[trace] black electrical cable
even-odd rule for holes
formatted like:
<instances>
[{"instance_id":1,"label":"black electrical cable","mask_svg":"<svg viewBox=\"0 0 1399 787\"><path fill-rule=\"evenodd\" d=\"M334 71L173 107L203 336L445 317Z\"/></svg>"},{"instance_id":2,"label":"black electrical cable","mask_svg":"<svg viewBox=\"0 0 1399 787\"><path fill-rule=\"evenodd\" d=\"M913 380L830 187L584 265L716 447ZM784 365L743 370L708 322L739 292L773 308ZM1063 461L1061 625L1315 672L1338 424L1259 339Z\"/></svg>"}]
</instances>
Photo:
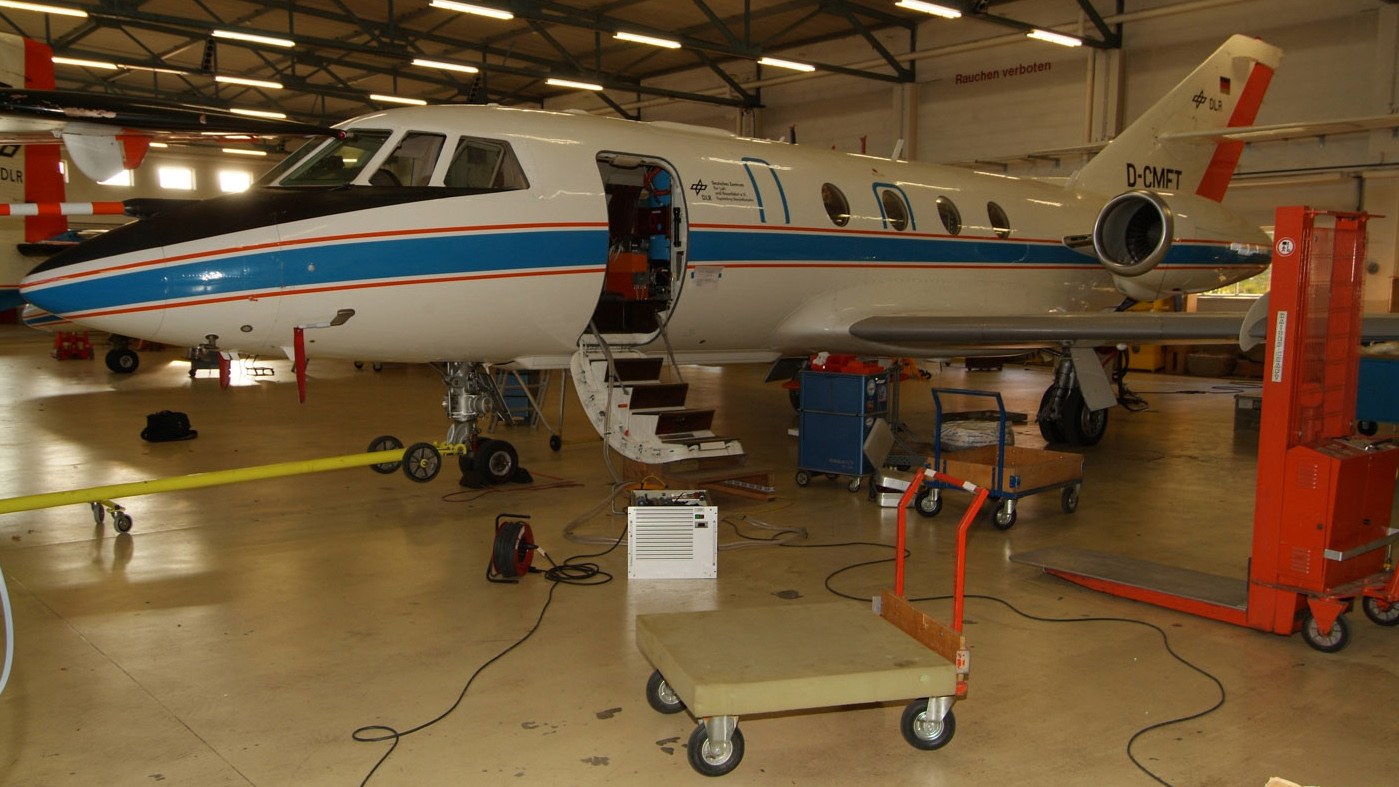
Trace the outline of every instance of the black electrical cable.
<instances>
[{"instance_id":1,"label":"black electrical cable","mask_svg":"<svg viewBox=\"0 0 1399 787\"><path fill-rule=\"evenodd\" d=\"M1219 691L1219 697L1209 708L1195 713L1153 724L1138 730L1130 737L1126 745L1126 754L1133 765L1155 781L1167 787L1173 787L1170 783L1143 765L1133 753L1133 746L1140 737L1155 730L1201 718L1217 710L1225 704L1227 695L1224 685L1217 677L1180 655L1172 648L1166 631L1157 625L1139 619L1116 617L1051 618L1027 613L1005 600L995 596L965 593L964 598L991 601L1001 604L1017 615L1033 621L1045 623L1122 623L1142 626L1152 629L1160 636L1166 652L1177 661L1211 681ZM834 588L831 583L834 578L848 571L867 566L894 562L894 557L848 565L829 573L823 582L828 591L841 598L867 603L870 599L842 592ZM875 546L895 550L895 545L873 542L845 542L830 544L781 544L793 548L817 548L847 546ZM910 602L934 601L951 599L950 595L909 598ZM745 535L734 524L734 528L740 537L752 540L771 540ZM905 559L911 554L906 548Z\"/></svg>"},{"instance_id":2,"label":"black electrical cable","mask_svg":"<svg viewBox=\"0 0 1399 787\"><path fill-rule=\"evenodd\" d=\"M614 577L595 563L577 563L580 559L602 557L615 550L626 536L626 527L611 546L601 552L570 557L557 564L542 550L538 550L553 566L542 573L551 583L547 596L532 626L516 641L483 663L470 675L453 703L444 711L430 720L403 731L382 724L366 725L353 731L352 739L358 742L371 743L392 741L391 745L364 777L360 784L365 787L377 771L394 752L402 738L428 728L442 721L460 706L473 683L484 670L526 642L538 631L553 600L554 593L560 585L600 585L611 581Z\"/></svg>"}]
</instances>

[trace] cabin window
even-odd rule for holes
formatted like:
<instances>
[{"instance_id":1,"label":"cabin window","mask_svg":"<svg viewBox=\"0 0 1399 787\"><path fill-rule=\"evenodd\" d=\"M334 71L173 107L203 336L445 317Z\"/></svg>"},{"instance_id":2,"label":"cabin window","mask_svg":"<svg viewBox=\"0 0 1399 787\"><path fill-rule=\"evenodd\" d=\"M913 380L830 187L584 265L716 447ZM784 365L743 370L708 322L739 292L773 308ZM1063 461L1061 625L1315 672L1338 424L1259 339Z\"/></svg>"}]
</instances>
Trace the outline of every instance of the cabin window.
<instances>
[{"instance_id":1,"label":"cabin window","mask_svg":"<svg viewBox=\"0 0 1399 787\"><path fill-rule=\"evenodd\" d=\"M821 196L826 211L831 220L836 226L843 227L847 225L850 219L850 210L847 198L838 187L830 183L824 183L821 188Z\"/></svg>"},{"instance_id":2,"label":"cabin window","mask_svg":"<svg viewBox=\"0 0 1399 787\"><path fill-rule=\"evenodd\" d=\"M360 174L373 156L385 143L390 135L388 131L355 129L348 132L345 138L318 149L281 181L281 185L302 186L328 186L349 184Z\"/></svg>"},{"instance_id":3,"label":"cabin window","mask_svg":"<svg viewBox=\"0 0 1399 787\"><path fill-rule=\"evenodd\" d=\"M502 190L520 190L528 188L528 181L510 146L506 143L498 141L464 137L459 141L451 163L445 175L444 183L447 187Z\"/></svg>"},{"instance_id":4,"label":"cabin window","mask_svg":"<svg viewBox=\"0 0 1399 787\"><path fill-rule=\"evenodd\" d=\"M1001 239L1005 239L1009 237L1011 233L1009 220L1003 208L993 201L987 203L987 211L991 226L996 236Z\"/></svg>"},{"instance_id":5,"label":"cabin window","mask_svg":"<svg viewBox=\"0 0 1399 787\"><path fill-rule=\"evenodd\" d=\"M385 160L369 179L370 185L383 186L427 186L445 141L444 135L410 132L404 136L397 147Z\"/></svg>"},{"instance_id":6,"label":"cabin window","mask_svg":"<svg viewBox=\"0 0 1399 787\"><path fill-rule=\"evenodd\" d=\"M942 223L948 234L956 236L961 233L962 223L960 212L954 203L949 198L941 196L936 199L936 206Z\"/></svg>"},{"instance_id":7,"label":"cabin window","mask_svg":"<svg viewBox=\"0 0 1399 787\"><path fill-rule=\"evenodd\" d=\"M887 188L880 191L880 200L885 218L889 226L898 231L904 231L909 226L909 215L907 206L902 197L896 190Z\"/></svg>"},{"instance_id":8,"label":"cabin window","mask_svg":"<svg viewBox=\"0 0 1399 787\"><path fill-rule=\"evenodd\" d=\"M270 170L258 178L256 182L260 185L271 183L297 166L313 151L317 149L326 140L320 139L309 139L287 155Z\"/></svg>"}]
</instances>

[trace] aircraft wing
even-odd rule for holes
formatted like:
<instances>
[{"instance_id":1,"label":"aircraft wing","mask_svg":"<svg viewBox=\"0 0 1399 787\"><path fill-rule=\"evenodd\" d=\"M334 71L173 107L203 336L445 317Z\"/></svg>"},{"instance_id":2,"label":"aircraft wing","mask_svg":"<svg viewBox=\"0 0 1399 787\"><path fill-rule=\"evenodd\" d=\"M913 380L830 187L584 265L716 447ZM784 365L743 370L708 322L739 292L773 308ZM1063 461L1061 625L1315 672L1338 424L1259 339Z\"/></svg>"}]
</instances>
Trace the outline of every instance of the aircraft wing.
<instances>
[{"instance_id":1,"label":"aircraft wing","mask_svg":"<svg viewBox=\"0 0 1399 787\"><path fill-rule=\"evenodd\" d=\"M281 119L251 117L216 108L160 100L78 92L17 89L0 89L0 144L54 144L62 140L76 166L91 178L100 181L139 164L151 140L184 142L222 138L250 138L260 136L341 136L341 130Z\"/></svg>"},{"instance_id":2,"label":"aircraft wing","mask_svg":"<svg viewBox=\"0 0 1399 787\"><path fill-rule=\"evenodd\" d=\"M1266 308L1259 314L1226 313L1222 314L1120 312L995 316L946 316L892 315L864 317L849 325L849 334L855 339L882 345L900 352L945 352L949 349L983 348L987 350L1062 346L1066 342L1074 345L1097 346L1116 344L1186 344L1240 342L1241 338L1261 341L1265 335ZM1399 314L1371 314L1364 317L1363 336L1368 341L1399 341Z\"/></svg>"}]
</instances>

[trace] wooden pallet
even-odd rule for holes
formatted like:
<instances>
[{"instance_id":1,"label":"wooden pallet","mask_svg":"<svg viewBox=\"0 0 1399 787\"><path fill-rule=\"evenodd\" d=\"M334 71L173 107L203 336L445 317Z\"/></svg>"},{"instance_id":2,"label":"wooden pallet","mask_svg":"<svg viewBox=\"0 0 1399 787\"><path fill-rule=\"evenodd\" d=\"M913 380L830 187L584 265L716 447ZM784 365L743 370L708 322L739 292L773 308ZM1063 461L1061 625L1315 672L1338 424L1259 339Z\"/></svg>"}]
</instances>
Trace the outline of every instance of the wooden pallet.
<instances>
[{"instance_id":1,"label":"wooden pallet","mask_svg":"<svg viewBox=\"0 0 1399 787\"><path fill-rule=\"evenodd\" d=\"M623 475L626 480L639 481L649 477L659 478L669 487L681 489L699 489L765 501L777 500L774 484L774 475L771 469L747 466L741 462L742 457L717 457L709 459L689 460L661 465L648 464L624 459Z\"/></svg>"}]
</instances>

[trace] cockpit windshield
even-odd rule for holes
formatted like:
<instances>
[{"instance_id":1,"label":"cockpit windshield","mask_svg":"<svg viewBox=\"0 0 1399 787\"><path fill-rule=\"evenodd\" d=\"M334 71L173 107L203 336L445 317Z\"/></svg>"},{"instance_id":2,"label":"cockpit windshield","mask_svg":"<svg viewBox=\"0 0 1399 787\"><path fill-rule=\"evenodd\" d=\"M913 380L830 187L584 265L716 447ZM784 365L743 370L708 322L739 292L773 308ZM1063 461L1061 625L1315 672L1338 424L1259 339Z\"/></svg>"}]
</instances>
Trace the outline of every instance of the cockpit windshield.
<instances>
[{"instance_id":1,"label":"cockpit windshield","mask_svg":"<svg viewBox=\"0 0 1399 787\"><path fill-rule=\"evenodd\" d=\"M389 137L390 131L355 129L349 131L345 138L320 148L281 180L280 186L331 186L348 184L356 178Z\"/></svg>"}]
</instances>

